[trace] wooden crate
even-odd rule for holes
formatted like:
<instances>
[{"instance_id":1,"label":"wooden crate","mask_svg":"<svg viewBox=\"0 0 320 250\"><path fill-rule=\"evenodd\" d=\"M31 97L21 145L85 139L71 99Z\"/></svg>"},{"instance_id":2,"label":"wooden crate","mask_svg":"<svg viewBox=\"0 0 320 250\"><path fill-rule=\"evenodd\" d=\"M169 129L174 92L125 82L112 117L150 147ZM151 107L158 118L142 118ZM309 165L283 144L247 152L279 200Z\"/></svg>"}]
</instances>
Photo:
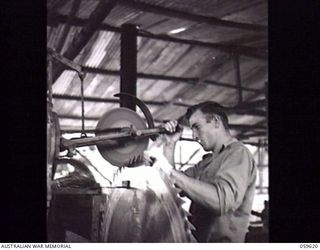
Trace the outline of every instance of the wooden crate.
<instances>
[{"instance_id":1,"label":"wooden crate","mask_svg":"<svg viewBox=\"0 0 320 250\"><path fill-rule=\"evenodd\" d=\"M90 193L86 192L87 193L58 193L53 195L53 198L49 212L48 225L48 242L66 242L66 231L72 232L71 235L79 235L78 239L69 237L69 241L78 241L82 237L89 242L99 242L99 238L100 222L102 214L102 208L106 201L106 196L107 195L95 192Z\"/></svg>"}]
</instances>

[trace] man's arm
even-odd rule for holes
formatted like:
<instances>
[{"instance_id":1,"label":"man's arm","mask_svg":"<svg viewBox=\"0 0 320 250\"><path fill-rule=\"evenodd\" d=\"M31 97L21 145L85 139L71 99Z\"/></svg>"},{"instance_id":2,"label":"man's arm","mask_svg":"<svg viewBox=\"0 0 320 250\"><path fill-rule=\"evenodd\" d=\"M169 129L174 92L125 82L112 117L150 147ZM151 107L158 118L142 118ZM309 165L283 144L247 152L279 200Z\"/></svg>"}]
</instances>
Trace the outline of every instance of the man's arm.
<instances>
[{"instance_id":1,"label":"man's arm","mask_svg":"<svg viewBox=\"0 0 320 250\"><path fill-rule=\"evenodd\" d=\"M171 171L174 181L181 189L185 191L192 200L200 204L213 210L216 214L220 215L225 213L232 209L236 209L241 203L246 192L248 183L251 176L252 163L248 154L241 149L231 153L224 162L218 175L208 182L200 181L189 177L180 172L173 170Z\"/></svg>"},{"instance_id":2,"label":"man's arm","mask_svg":"<svg viewBox=\"0 0 320 250\"><path fill-rule=\"evenodd\" d=\"M176 168L175 165L174 153L175 151L176 142L168 142L164 144L163 149L163 153L164 155L167 159L170 164L175 168Z\"/></svg>"},{"instance_id":3,"label":"man's arm","mask_svg":"<svg viewBox=\"0 0 320 250\"><path fill-rule=\"evenodd\" d=\"M174 170L172 170L171 175L173 177L174 181L177 185L180 188L188 194L188 195L193 201L198 203L213 210L218 216L220 212L220 202L218 197L218 193L216 188L214 185L189 177L181 172Z\"/></svg>"}]
</instances>

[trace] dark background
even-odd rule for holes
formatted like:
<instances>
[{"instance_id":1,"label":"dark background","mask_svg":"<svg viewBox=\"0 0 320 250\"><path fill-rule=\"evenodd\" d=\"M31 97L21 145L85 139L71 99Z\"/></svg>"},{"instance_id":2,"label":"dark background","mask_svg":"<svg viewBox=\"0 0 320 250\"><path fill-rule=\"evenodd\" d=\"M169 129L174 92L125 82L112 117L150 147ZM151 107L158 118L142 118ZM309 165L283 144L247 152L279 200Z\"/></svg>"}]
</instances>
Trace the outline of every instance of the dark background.
<instances>
[{"instance_id":1,"label":"dark background","mask_svg":"<svg viewBox=\"0 0 320 250\"><path fill-rule=\"evenodd\" d=\"M318 123L319 119L319 57L319 1L281 1L271 0L269 4L269 126L270 216L270 242L320 242L319 230L320 220L318 201L318 189L319 177L316 173L319 162L318 144L320 140ZM28 1L1 1L1 83L1 147L1 227L0 242L46 242L46 89L46 2L42 0L33 0L32 4Z\"/></svg>"}]
</instances>

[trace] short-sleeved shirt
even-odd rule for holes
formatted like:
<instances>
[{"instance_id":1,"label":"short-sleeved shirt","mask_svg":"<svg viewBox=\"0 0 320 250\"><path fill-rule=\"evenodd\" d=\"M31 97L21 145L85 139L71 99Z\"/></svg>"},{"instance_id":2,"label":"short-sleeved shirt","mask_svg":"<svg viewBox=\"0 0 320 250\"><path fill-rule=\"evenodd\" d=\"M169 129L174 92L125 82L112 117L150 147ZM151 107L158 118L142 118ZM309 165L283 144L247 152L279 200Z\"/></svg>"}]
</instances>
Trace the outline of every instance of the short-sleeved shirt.
<instances>
[{"instance_id":1,"label":"short-sleeved shirt","mask_svg":"<svg viewBox=\"0 0 320 250\"><path fill-rule=\"evenodd\" d=\"M219 198L220 207L220 211L215 211L198 203L192 202L190 210L191 214L191 222L196 228L194 235L199 242L244 242L249 223L249 216L251 212L255 189L256 173L256 169L253 157L249 151L242 143L234 138L229 144L225 145L223 150L217 154L209 154L201 161L193 167L186 170L184 174L213 185L216 187L216 194Z\"/></svg>"}]
</instances>

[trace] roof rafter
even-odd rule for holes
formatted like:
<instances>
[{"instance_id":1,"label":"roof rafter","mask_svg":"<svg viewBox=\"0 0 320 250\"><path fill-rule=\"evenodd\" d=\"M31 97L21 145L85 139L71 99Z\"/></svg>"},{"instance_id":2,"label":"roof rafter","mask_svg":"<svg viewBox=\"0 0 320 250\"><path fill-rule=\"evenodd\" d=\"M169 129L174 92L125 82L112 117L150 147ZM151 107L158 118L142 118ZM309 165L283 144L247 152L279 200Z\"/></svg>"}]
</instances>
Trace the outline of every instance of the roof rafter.
<instances>
[{"instance_id":1,"label":"roof rafter","mask_svg":"<svg viewBox=\"0 0 320 250\"><path fill-rule=\"evenodd\" d=\"M95 10L91 14L87 22L78 35L69 46L68 50L62 55L71 60L72 60L78 55L85 46L99 26L110 12L116 4L116 0L111 0L107 2L105 1L100 1ZM54 68L53 75L53 83L55 82L64 70L64 65L59 64ZM71 26L71 20L67 17L67 23Z\"/></svg>"},{"instance_id":2,"label":"roof rafter","mask_svg":"<svg viewBox=\"0 0 320 250\"><path fill-rule=\"evenodd\" d=\"M162 80L172 81L183 82L189 84L196 84L199 80L199 78L184 77L170 76L161 75L153 74L149 74L138 72L137 77L141 79ZM95 68L83 66L82 68L85 72L106 75L120 76L120 71L114 70ZM209 80L204 80L203 83L216 86L234 89L238 89L239 88L235 85ZM262 91L259 89L257 89L245 87L240 88L244 91L256 92L255 93Z\"/></svg>"},{"instance_id":3,"label":"roof rafter","mask_svg":"<svg viewBox=\"0 0 320 250\"><path fill-rule=\"evenodd\" d=\"M126 0L119 0L119 4L135 9L153 13L163 15L170 17L188 20L198 22L206 23L210 25L226 27L235 28L245 30L260 32L267 32L267 27L262 25L235 22L231 21L223 20L218 18L199 15L189 13L164 7L158 5L154 5L138 1Z\"/></svg>"},{"instance_id":4,"label":"roof rafter","mask_svg":"<svg viewBox=\"0 0 320 250\"><path fill-rule=\"evenodd\" d=\"M228 113L231 114L241 114L266 117L266 113L264 110L250 109L241 109L236 106L237 107L228 107L226 108ZM172 104L176 106L185 107L190 107L191 105L184 103L180 102L176 102L172 103L171 102L155 101L151 101L143 100L144 103L148 105L162 106L165 105ZM87 102L111 103L119 103L119 99L113 98L109 98L89 97L84 97L84 101ZM81 101L81 96L53 94L53 98L56 99L64 100Z\"/></svg>"},{"instance_id":5,"label":"roof rafter","mask_svg":"<svg viewBox=\"0 0 320 250\"><path fill-rule=\"evenodd\" d=\"M81 4L81 0L73 0L73 2L69 16L69 20L66 24L63 30L63 32L60 39L59 40L58 44L56 47L56 52L57 50L60 54L65 43L67 37L71 28L70 21L71 20L75 17L79 9Z\"/></svg>"},{"instance_id":6,"label":"roof rafter","mask_svg":"<svg viewBox=\"0 0 320 250\"><path fill-rule=\"evenodd\" d=\"M266 49L259 49L251 47L239 45L234 45L221 43L217 43L203 42L194 40L178 38L166 35L157 35L141 30L138 31L138 36L144 37L146 38L166 41L179 43L211 48L222 51L226 53L244 55L248 57L265 60L269 57ZM57 14L54 19L48 18L48 25L56 25L57 22L62 24L67 23L68 17L64 15ZM97 27L101 30L109 31L114 32L121 32L121 28L112 26L107 24L101 24ZM88 21L88 19L75 18L69 23L75 26L84 26Z\"/></svg>"}]
</instances>

